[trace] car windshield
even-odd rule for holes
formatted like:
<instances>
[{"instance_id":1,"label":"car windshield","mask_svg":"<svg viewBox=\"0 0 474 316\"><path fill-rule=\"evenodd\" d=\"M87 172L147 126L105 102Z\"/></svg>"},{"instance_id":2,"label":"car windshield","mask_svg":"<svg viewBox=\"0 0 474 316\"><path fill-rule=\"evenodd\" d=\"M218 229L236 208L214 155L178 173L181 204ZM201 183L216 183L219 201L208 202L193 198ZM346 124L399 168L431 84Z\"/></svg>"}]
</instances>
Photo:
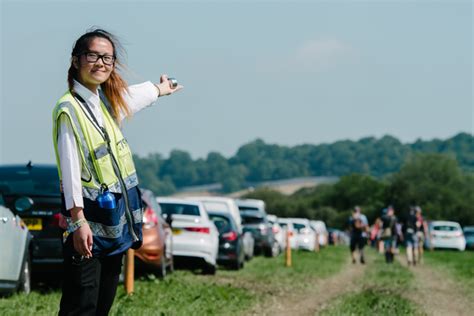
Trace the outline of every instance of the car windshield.
<instances>
[{"instance_id":1,"label":"car windshield","mask_svg":"<svg viewBox=\"0 0 474 316\"><path fill-rule=\"evenodd\" d=\"M279 222L279 225L283 228L285 228L289 225L287 223Z\"/></svg>"},{"instance_id":2,"label":"car windshield","mask_svg":"<svg viewBox=\"0 0 474 316\"><path fill-rule=\"evenodd\" d=\"M241 215L243 225L244 224L257 224L264 223L265 221L263 217L259 217L251 216Z\"/></svg>"},{"instance_id":3,"label":"car windshield","mask_svg":"<svg viewBox=\"0 0 474 316\"><path fill-rule=\"evenodd\" d=\"M0 191L5 195L60 195L59 180L58 173L56 168L25 168L10 168L6 167L4 168L0 168Z\"/></svg>"},{"instance_id":4,"label":"car windshield","mask_svg":"<svg viewBox=\"0 0 474 316\"><path fill-rule=\"evenodd\" d=\"M293 223L294 229L298 231L299 232L303 229L307 227L303 224L295 223Z\"/></svg>"},{"instance_id":5,"label":"car windshield","mask_svg":"<svg viewBox=\"0 0 474 316\"><path fill-rule=\"evenodd\" d=\"M181 215L185 215L200 216L199 206L187 204L167 203L159 203L161 207L162 211L162 213L168 215L172 214Z\"/></svg>"},{"instance_id":6,"label":"car windshield","mask_svg":"<svg viewBox=\"0 0 474 316\"><path fill-rule=\"evenodd\" d=\"M232 231L232 227L231 223L227 217L217 215L209 214L210 219L213 221L218 230L220 234L225 233Z\"/></svg>"},{"instance_id":7,"label":"car windshield","mask_svg":"<svg viewBox=\"0 0 474 316\"><path fill-rule=\"evenodd\" d=\"M460 228L455 226L445 225L438 225L440 226L435 226L434 225L433 230L438 231L456 231L460 230Z\"/></svg>"}]
</instances>

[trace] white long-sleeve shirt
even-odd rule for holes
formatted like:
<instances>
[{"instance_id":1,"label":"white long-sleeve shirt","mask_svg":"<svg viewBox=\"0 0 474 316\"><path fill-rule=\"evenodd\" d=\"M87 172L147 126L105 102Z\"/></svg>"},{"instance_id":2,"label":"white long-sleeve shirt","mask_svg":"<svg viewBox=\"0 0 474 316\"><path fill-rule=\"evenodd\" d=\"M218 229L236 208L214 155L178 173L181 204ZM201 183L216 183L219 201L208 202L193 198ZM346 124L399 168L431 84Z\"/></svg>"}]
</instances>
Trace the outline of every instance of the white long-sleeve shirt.
<instances>
[{"instance_id":1,"label":"white long-sleeve shirt","mask_svg":"<svg viewBox=\"0 0 474 316\"><path fill-rule=\"evenodd\" d=\"M62 178L62 187L65 199L66 207L68 210L74 207L84 207L81 180L81 173L86 170L82 168L82 163L80 159L76 141L72 127L68 119L63 116L60 119L58 129L58 144L57 142ZM124 92L124 97L125 101L129 107L132 115L152 104L158 99L158 91L155 85L149 81L140 84L134 85L128 87L128 93ZM102 127L103 122L102 113L100 109L100 98L98 92L94 93L75 80L74 85L74 91L84 99L99 123ZM119 119L121 121L126 117L122 114Z\"/></svg>"}]
</instances>

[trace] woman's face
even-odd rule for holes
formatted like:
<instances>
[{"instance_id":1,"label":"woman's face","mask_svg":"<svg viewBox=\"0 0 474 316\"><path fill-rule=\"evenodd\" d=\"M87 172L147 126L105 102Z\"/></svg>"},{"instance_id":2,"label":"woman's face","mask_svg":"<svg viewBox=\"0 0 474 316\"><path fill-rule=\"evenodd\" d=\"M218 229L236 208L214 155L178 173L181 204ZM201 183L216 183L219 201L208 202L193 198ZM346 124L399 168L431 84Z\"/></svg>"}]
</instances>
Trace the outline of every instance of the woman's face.
<instances>
[{"instance_id":1,"label":"woman's face","mask_svg":"<svg viewBox=\"0 0 474 316\"><path fill-rule=\"evenodd\" d=\"M110 56L114 56L114 51L111 42L104 38L96 37L91 42L87 51L79 57L75 65L78 70L78 79L83 85L91 90L96 90L98 86L107 80L114 68L115 63L108 65L104 63L104 59L110 59ZM102 56L102 58L97 58L97 56ZM94 56L96 60L94 63Z\"/></svg>"}]
</instances>

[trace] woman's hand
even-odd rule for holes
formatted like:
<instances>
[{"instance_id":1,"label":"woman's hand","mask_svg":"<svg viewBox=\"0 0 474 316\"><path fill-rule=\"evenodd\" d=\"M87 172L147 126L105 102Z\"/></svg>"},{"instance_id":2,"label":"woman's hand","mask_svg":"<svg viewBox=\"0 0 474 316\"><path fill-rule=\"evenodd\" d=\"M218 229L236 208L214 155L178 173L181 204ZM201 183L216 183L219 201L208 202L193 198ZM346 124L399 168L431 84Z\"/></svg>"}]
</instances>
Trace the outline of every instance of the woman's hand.
<instances>
[{"instance_id":1,"label":"woman's hand","mask_svg":"<svg viewBox=\"0 0 474 316\"><path fill-rule=\"evenodd\" d=\"M92 251L93 239L91 230L88 224L84 223L83 225L73 232L73 241L74 249L81 255L87 258L92 257Z\"/></svg>"},{"instance_id":2,"label":"woman's hand","mask_svg":"<svg viewBox=\"0 0 474 316\"><path fill-rule=\"evenodd\" d=\"M155 84L159 92L159 97L169 95L174 93L182 89L184 87L181 85L179 85L173 88L171 83L168 79L168 75L165 74L160 77L160 84Z\"/></svg>"},{"instance_id":3,"label":"woman's hand","mask_svg":"<svg viewBox=\"0 0 474 316\"><path fill-rule=\"evenodd\" d=\"M92 232L87 222L86 221L83 225L73 232L73 245L75 250L81 255L87 258L92 257L92 249L93 241ZM84 213L82 208L74 206L70 211L72 220L75 222L81 219L85 219Z\"/></svg>"}]
</instances>

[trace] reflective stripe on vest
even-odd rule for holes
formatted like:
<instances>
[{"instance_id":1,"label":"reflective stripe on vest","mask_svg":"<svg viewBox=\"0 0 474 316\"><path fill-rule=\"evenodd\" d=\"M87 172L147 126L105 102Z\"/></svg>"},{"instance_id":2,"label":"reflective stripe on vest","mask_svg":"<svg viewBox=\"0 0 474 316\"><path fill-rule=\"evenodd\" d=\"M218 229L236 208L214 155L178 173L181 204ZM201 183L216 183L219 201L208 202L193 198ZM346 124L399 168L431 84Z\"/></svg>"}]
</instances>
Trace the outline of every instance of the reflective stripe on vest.
<instances>
[{"instance_id":1,"label":"reflective stripe on vest","mask_svg":"<svg viewBox=\"0 0 474 316\"><path fill-rule=\"evenodd\" d=\"M68 91L59 101L53 113L53 142L54 140L59 176L62 178L59 162L59 155L57 149L57 142L58 122L62 114L66 115L72 126L80 154L83 169L87 169L88 179L82 179L83 196L92 200L96 199L99 192L101 183L105 183L111 192L117 193L121 193L122 189L113 167L112 159L116 160L119 168L120 174L124 181L126 188L129 189L138 185L138 180L133 162L132 155L128 145L120 130L110 114L101 101L101 108L103 116L103 124L110 138L110 152L102 134L91 120L83 106Z\"/></svg>"},{"instance_id":2,"label":"reflective stripe on vest","mask_svg":"<svg viewBox=\"0 0 474 316\"><path fill-rule=\"evenodd\" d=\"M94 236L100 237L111 238L119 238L122 236L124 227L127 223L126 218L124 213L120 219L119 225L111 226L105 225L101 223L91 221L87 221L88 224ZM136 210L132 211L133 218L135 223L141 223L143 214L141 208ZM69 226L73 223L72 218L68 217L65 217Z\"/></svg>"}]
</instances>

